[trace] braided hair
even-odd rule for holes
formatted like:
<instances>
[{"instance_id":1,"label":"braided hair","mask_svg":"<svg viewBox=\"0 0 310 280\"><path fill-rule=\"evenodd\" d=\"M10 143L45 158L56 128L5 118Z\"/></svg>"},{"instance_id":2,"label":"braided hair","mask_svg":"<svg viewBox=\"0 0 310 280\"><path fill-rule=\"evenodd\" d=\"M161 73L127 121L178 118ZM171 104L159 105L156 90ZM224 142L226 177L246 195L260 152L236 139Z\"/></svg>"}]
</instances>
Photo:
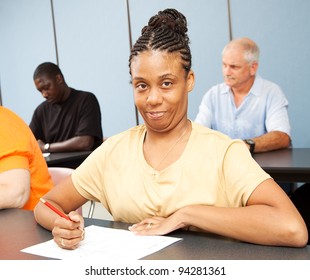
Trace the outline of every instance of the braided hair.
<instances>
[{"instance_id":1,"label":"braided hair","mask_svg":"<svg viewBox=\"0 0 310 280\"><path fill-rule=\"evenodd\" d=\"M182 60L183 67L187 75L191 68L191 52L189 46L189 39L187 33L187 21L185 16L181 13L174 9L165 9L165 10L158 12L158 14L150 18L148 25L142 28L141 35L132 48L129 60L129 70L131 66L132 59L140 53L145 51L152 50L166 51L169 53L179 52Z\"/></svg>"}]
</instances>

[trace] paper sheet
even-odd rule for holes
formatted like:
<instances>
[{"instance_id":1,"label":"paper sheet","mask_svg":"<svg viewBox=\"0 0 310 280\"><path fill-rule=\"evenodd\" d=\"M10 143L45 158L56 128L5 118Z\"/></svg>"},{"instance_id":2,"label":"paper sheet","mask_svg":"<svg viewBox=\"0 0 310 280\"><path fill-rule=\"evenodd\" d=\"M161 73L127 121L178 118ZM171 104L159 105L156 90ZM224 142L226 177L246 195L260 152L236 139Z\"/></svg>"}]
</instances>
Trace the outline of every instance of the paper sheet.
<instances>
[{"instance_id":1,"label":"paper sheet","mask_svg":"<svg viewBox=\"0 0 310 280\"><path fill-rule=\"evenodd\" d=\"M62 249L52 240L35 245L21 250L22 252L58 259L70 259L93 258L110 261L117 260L136 260L155 252L182 239L178 238L163 236L138 236L127 230L114 229L96 226L92 225L85 228L85 238L77 249L71 250Z\"/></svg>"}]
</instances>

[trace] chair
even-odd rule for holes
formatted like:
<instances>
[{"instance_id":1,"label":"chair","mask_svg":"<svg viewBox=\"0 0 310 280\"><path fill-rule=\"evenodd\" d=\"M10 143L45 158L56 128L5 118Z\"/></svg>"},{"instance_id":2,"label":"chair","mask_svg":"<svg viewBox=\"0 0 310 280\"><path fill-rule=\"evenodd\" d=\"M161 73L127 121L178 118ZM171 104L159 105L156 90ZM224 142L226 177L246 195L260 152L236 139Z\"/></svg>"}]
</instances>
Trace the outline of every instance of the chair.
<instances>
[{"instance_id":1,"label":"chair","mask_svg":"<svg viewBox=\"0 0 310 280\"><path fill-rule=\"evenodd\" d=\"M54 185L58 184L58 183L67 177L72 173L74 169L63 167L48 167L48 170L52 178Z\"/></svg>"},{"instance_id":2,"label":"chair","mask_svg":"<svg viewBox=\"0 0 310 280\"><path fill-rule=\"evenodd\" d=\"M54 185L58 184L58 183L67 177L70 176L74 169L63 167L48 167L48 170L51 176ZM93 216L95 206L95 202L94 201L90 201L90 205L89 212L87 217L90 218L94 217ZM80 207L77 211L82 215L82 207Z\"/></svg>"},{"instance_id":3,"label":"chair","mask_svg":"<svg viewBox=\"0 0 310 280\"><path fill-rule=\"evenodd\" d=\"M92 218L93 216L94 211L95 207L95 202L91 200L90 202L90 206L88 216L88 218Z\"/></svg>"},{"instance_id":4,"label":"chair","mask_svg":"<svg viewBox=\"0 0 310 280\"><path fill-rule=\"evenodd\" d=\"M308 231L308 236L309 234L310 235L310 183L305 183L294 191L290 197L295 206L298 210L303 218L306 224ZM309 236L308 240L308 245L310 245L310 236Z\"/></svg>"}]
</instances>

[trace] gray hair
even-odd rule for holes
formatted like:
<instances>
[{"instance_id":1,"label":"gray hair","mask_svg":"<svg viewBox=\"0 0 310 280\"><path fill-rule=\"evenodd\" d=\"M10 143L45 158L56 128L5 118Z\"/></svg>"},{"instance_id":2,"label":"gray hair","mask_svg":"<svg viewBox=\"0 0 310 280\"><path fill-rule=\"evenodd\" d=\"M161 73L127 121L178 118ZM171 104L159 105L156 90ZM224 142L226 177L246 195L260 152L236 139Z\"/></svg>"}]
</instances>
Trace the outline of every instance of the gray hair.
<instances>
[{"instance_id":1,"label":"gray hair","mask_svg":"<svg viewBox=\"0 0 310 280\"><path fill-rule=\"evenodd\" d=\"M224 48L222 52L222 56L225 52L225 51L232 47L233 46L237 46L235 45L242 47L244 53L244 57L246 61L250 64L254 62L259 62L259 58L260 52L258 45L255 42L248 38L238 38L240 39L235 39L229 42Z\"/></svg>"}]
</instances>

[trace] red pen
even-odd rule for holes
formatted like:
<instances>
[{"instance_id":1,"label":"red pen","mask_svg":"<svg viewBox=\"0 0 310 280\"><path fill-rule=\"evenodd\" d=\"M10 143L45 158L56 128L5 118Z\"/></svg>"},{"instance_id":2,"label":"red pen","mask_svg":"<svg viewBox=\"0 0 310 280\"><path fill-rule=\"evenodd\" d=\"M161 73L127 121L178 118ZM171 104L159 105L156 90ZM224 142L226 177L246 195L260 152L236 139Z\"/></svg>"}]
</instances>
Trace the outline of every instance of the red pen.
<instances>
[{"instance_id":1,"label":"red pen","mask_svg":"<svg viewBox=\"0 0 310 280\"><path fill-rule=\"evenodd\" d=\"M42 198L40 198L40 201L48 207L57 214L62 217L68 220L72 221L68 216L55 207L47 201ZM78 229L81 230L82 234L81 238L82 240L84 239L84 235L85 233L84 229L79 226ZM63 238L62 241L63 243Z\"/></svg>"},{"instance_id":2,"label":"red pen","mask_svg":"<svg viewBox=\"0 0 310 280\"><path fill-rule=\"evenodd\" d=\"M71 220L68 216L55 207L47 201L42 198L40 198L40 201L48 207L57 214L62 217L68 220Z\"/></svg>"}]
</instances>

